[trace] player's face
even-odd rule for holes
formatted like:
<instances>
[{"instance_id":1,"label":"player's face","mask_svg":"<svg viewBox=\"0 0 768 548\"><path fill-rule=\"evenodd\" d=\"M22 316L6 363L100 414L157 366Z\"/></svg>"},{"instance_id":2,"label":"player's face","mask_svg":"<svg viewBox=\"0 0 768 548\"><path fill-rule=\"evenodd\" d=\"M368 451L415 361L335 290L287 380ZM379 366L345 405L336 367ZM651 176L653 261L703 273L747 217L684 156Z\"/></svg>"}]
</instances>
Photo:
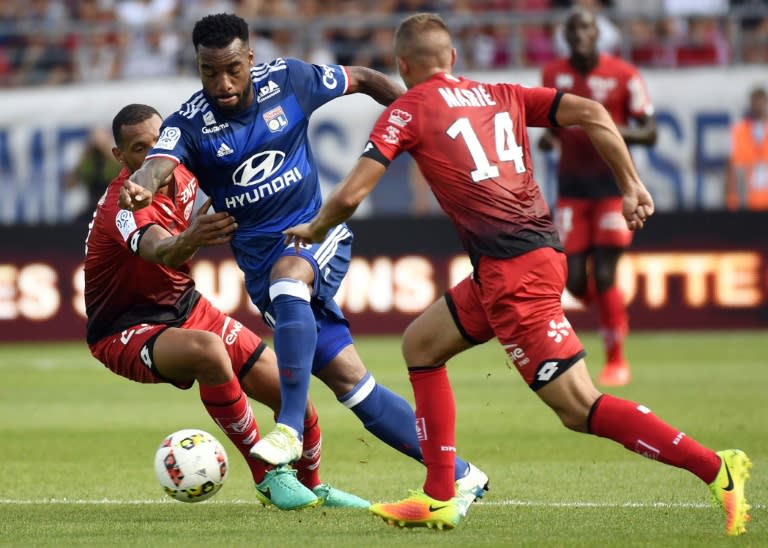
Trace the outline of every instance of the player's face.
<instances>
[{"instance_id":1,"label":"player's face","mask_svg":"<svg viewBox=\"0 0 768 548\"><path fill-rule=\"evenodd\" d=\"M159 137L162 120L159 116L155 115L144 121L134 125L124 125L120 130L121 141L116 149L112 149L115 157L132 172L136 171L142 164L147 154L153 147Z\"/></svg>"},{"instance_id":2,"label":"player's face","mask_svg":"<svg viewBox=\"0 0 768 548\"><path fill-rule=\"evenodd\" d=\"M206 93L219 110L232 114L240 112L249 106L253 97L253 88L250 76L250 69L253 58L253 51L239 38L234 40L227 46L223 48L214 48L199 46L197 54L198 66L202 84Z\"/></svg>"},{"instance_id":3,"label":"player's face","mask_svg":"<svg viewBox=\"0 0 768 548\"><path fill-rule=\"evenodd\" d=\"M595 20L593 16L586 14L576 14L567 21L565 29L565 37L573 56L588 57L593 55L596 51L596 43L598 33Z\"/></svg>"}]
</instances>

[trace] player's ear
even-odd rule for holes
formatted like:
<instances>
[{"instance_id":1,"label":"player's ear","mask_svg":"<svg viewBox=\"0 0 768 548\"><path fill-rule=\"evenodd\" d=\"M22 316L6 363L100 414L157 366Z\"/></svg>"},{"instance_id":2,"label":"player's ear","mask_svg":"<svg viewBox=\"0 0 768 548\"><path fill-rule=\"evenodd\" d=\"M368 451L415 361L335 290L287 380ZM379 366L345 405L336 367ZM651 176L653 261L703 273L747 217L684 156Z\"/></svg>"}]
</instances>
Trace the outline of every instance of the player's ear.
<instances>
[{"instance_id":1,"label":"player's ear","mask_svg":"<svg viewBox=\"0 0 768 548\"><path fill-rule=\"evenodd\" d=\"M407 62L404 58L400 57L396 57L396 61L398 69L399 74L402 76L406 75L409 71L409 67Z\"/></svg>"},{"instance_id":2,"label":"player's ear","mask_svg":"<svg viewBox=\"0 0 768 548\"><path fill-rule=\"evenodd\" d=\"M125 161L123 157L122 153L118 147L112 147L111 151L113 156L120 164L124 166L125 165Z\"/></svg>"},{"instance_id":3,"label":"player's ear","mask_svg":"<svg viewBox=\"0 0 768 548\"><path fill-rule=\"evenodd\" d=\"M457 58L457 51L455 47L454 46L451 50L451 61L450 65L452 69L454 68Z\"/></svg>"},{"instance_id":4,"label":"player's ear","mask_svg":"<svg viewBox=\"0 0 768 548\"><path fill-rule=\"evenodd\" d=\"M248 65L253 67L254 53L252 49L249 49L248 54Z\"/></svg>"}]
</instances>

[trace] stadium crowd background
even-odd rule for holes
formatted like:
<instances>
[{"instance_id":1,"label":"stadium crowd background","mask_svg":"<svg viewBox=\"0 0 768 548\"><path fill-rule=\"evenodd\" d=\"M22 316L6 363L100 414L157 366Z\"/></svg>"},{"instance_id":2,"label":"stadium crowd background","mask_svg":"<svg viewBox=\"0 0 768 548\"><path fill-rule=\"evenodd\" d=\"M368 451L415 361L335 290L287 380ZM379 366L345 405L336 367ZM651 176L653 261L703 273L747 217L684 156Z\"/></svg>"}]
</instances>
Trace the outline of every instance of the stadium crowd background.
<instances>
[{"instance_id":1,"label":"stadium crowd background","mask_svg":"<svg viewBox=\"0 0 768 548\"><path fill-rule=\"evenodd\" d=\"M601 48L615 52L643 67L680 67L768 62L768 0L605 0L360 0L6 0L0 3L0 87L50 85L148 77L195 74L193 50L187 46L193 22L205 14L232 10L248 20L254 32L253 44L257 62L280 56L296 56L310 61L365 65L385 71L394 71L391 49L393 28L404 13L435 10L444 16L458 35L459 70L490 70L537 66L566 51L559 29L561 12L575 3L600 10Z\"/></svg>"}]
</instances>

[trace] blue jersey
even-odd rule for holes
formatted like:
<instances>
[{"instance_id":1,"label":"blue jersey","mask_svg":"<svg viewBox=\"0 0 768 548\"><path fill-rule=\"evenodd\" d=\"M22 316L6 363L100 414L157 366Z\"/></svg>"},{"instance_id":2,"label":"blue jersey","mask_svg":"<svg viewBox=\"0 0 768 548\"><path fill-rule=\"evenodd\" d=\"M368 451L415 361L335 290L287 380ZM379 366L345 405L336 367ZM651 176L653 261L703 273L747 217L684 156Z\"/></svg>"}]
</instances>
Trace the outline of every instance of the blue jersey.
<instances>
[{"instance_id":1,"label":"blue jersey","mask_svg":"<svg viewBox=\"0 0 768 548\"><path fill-rule=\"evenodd\" d=\"M215 211L228 211L239 223L232 242L235 258L248 279L265 277L283 250L283 229L311 220L321 206L321 196L317 170L309 144L307 131L310 115L323 104L346 93L350 84L346 69L339 65L312 65L296 59L279 59L250 68L255 98L247 110L236 115L225 114L218 110L202 90L193 95L181 108L164 121L159 139L146 158L163 157L179 161L197 176L201 189L212 198Z\"/></svg>"}]
</instances>

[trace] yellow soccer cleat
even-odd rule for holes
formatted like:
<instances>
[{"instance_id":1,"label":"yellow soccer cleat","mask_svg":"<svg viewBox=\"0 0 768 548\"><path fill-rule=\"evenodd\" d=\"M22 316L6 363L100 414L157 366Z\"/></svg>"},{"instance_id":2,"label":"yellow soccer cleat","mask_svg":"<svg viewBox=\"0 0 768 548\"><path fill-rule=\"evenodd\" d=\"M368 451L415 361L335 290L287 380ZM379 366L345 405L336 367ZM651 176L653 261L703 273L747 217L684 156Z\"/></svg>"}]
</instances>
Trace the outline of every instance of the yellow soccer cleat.
<instances>
[{"instance_id":1,"label":"yellow soccer cleat","mask_svg":"<svg viewBox=\"0 0 768 548\"><path fill-rule=\"evenodd\" d=\"M453 498L447 501L441 501L430 497L420 490L410 491L410 496L397 502L389 503L377 503L370 506L369 511L378 516L391 525L402 527L421 527L436 528L441 530L452 529L458 525L461 517L457 499Z\"/></svg>"},{"instance_id":2,"label":"yellow soccer cleat","mask_svg":"<svg viewBox=\"0 0 768 548\"><path fill-rule=\"evenodd\" d=\"M733 536L740 535L746 532L746 522L751 519L748 513L750 506L746 500L744 489L746 481L750 476L749 471L752 465L751 461L743 451L732 449L716 452L721 459L721 467L714 481L709 485L713 501L723 508L726 515L726 534Z\"/></svg>"}]
</instances>

